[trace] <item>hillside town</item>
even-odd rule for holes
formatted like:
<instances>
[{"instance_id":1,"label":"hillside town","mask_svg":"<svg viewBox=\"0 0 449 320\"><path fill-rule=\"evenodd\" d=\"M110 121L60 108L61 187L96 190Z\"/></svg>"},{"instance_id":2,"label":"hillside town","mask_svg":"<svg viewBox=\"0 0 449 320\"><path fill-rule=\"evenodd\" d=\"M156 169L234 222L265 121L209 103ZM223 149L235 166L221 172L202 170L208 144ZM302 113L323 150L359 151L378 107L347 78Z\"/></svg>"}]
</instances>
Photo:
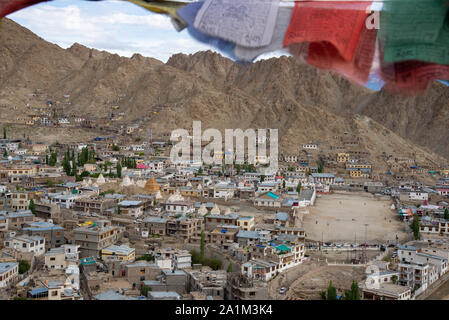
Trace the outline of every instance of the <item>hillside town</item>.
<instances>
[{"instance_id":1,"label":"hillside town","mask_svg":"<svg viewBox=\"0 0 449 320\"><path fill-rule=\"evenodd\" d=\"M343 299L394 300L425 299L448 280L449 238L449 165L436 163L419 154L373 154L351 133L334 137L333 141L304 142L295 154L279 153L279 168L275 173L268 170L268 158L258 158L255 164L207 165L193 160L174 164L169 157L172 142L168 136L153 137L151 132L130 126L115 134L76 143L43 143L26 136L22 139L8 139L8 129L4 127L0 146L3 157L0 161L0 299L67 300L190 300L332 299L331 295ZM225 154L215 153L214 158L222 159Z\"/></svg>"}]
</instances>

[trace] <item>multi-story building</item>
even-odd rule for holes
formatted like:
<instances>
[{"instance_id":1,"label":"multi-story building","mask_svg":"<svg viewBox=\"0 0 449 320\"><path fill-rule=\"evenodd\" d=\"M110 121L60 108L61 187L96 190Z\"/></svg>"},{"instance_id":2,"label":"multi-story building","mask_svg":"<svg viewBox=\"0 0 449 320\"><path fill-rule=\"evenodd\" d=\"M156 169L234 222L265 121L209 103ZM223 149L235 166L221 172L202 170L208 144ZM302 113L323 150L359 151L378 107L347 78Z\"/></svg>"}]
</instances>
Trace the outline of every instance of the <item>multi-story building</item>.
<instances>
[{"instance_id":1,"label":"multi-story building","mask_svg":"<svg viewBox=\"0 0 449 320\"><path fill-rule=\"evenodd\" d=\"M212 214L205 217L205 228L207 231L211 231L218 227L222 225L232 225L237 226L237 220L241 217L237 214L216 215Z\"/></svg>"},{"instance_id":2,"label":"multi-story building","mask_svg":"<svg viewBox=\"0 0 449 320\"><path fill-rule=\"evenodd\" d=\"M237 226L239 226L241 230L251 231L254 230L255 224L255 220L254 216L240 216L237 221Z\"/></svg>"},{"instance_id":3,"label":"multi-story building","mask_svg":"<svg viewBox=\"0 0 449 320\"><path fill-rule=\"evenodd\" d=\"M236 237L236 236L239 232L240 227L233 225L223 225L221 226L217 227L213 230L210 232L208 232L208 240L212 243L220 246L224 249L226 250L227 249L235 243Z\"/></svg>"},{"instance_id":4,"label":"multi-story building","mask_svg":"<svg viewBox=\"0 0 449 320\"><path fill-rule=\"evenodd\" d=\"M398 282L402 285L410 287L413 290L420 289L421 292L426 289L448 271L448 260L443 257L422 252L422 249L410 246L398 246L399 269L400 273Z\"/></svg>"},{"instance_id":5,"label":"multi-story building","mask_svg":"<svg viewBox=\"0 0 449 320\"><path fill-rule=\"evenodd\" d=\"M33 223L28 223L22 228L23 232L29 235L34 236L40 236L45 238L45 245L47 251L50 248L58 247L64 244L64 228L58 225L56 225L50 222L31 222Z\"/></svg>"},{"instance_id":6,"label":"multi-story building","mask_svg":"<svg viewBox=\"0 0 449 320\"><path fill-rule=\"evenodd\" d=\"M149 234L153 234L164 235L166 234L167 224L167 219L163 218L150 216L151 217L146 217L143 221L144 224L148 230Z\"/></svg>"},{"instance_id":7,"label":"multi-story building","mask_svg":"<svg viewBox=\"0 0 449 320\"><path fill-rule=\"evenodd\" d=\"M19 264L16 262L2 262L4 263L0 263L0 288L3 288L15 283L18 277L18 268Z\"/></svg>"},{"instance_id":8,"label":"multi-story building","mask_svg":"<svg viewBox=\"0 0 449 320\"><path fill-rule=\"evenodd\" d=\"M17 230L23 228L27 223L31 223L34 221L35 217L30 210L22 210L20 211L14 212L4 211L0 211L0 220L5 220L7 221L6 226L7 226L7 230Z\"/></svg>"},{"instance_id":9,"label":"multi-story building","mask_svg":"<svg viewBox=\"0 0 449 320\"><path fill-rule=\"evenodd\" d=\"M113 207L116 205L114 200L112 199L87 198L76 199L73 210L78 211L85 212L102 214L107 210Z\"/></svg>"},{"instance_id":10,"label":"multi-story building","mask_svg":"<svg viewBox=\"0 0 449 320\"><path fill-rule=\"evenodd\" d=\"M79 255L79 245L74 245L66 244L62 246L57 248L52 248L46 252L44 256L45 258L45 267L48 269L64 269L71 265L75 265L78 263Z\"/></svg>"},{"instance_id":11,"label":"multi-story building","mask_svg":"<svg viewBox=\"0 0 449 320\"><path fill-rule=\"evenodd\" d=\"M4 242L5 247L8 248L14 249L20 252L26 253L33 252L35 256L39 256L45 253L45 238L37 236L18 235L12 238L7 238Z\"/></svg>"},{"instance_id":12,"label":"multi-story building","mask_svg":"<svg viewBox=\"0 0 449 320\"><path fill-rule=\"evenodd\" d=\"M340 163L345 163L349 161L350 157L351 156L347 153L338 153L337 156L337 162Z\"/></svg>"},{"instance_id":13,"label":"multi-story building","mask_svg":"<svg viewBox=\"0 0 449 320\"><path fill-rule=\"evenodd\" d=\"M227 282L227 274L225 270L209 271L196 270L187 271L188 277L188 291L195 291L206 294L207 296L211 296L215 299L224 299Z\"/></svg>"},{"instance_id":14,"label":"multi-story building","mask_svg":"<svg viewBox=\"0 0 449 320\"><path fill-rule=\"evenodd\" d=\"M194 204L193 202L183 201L174 201L172 202L167 202L165 205L165 210L172 213L180 214L184 214L195 211L194 210Z\"/></svg>"},{"instance_id":15,"label":"multi-story building","mask_svg":"<svg viewBox=\"0 0 449 320\"><path fill-rule=\"evenodd\" d=\"M122 232L120 227L111 225L111 222L106 220L99 220L89 226L84 226L73 230L75 243L80 246L80 253L81 257L87 257L92 256L97 258L100 257L101 250L109 246L114 244L121 238Z\"/></svg>"},{"instance_id":16,"label":"multi-story building","mask_svg":"<svg viewBox=\"0 0 449 320\"><path fill-rule=\"evenodd\" d=\"M281 196L273 192L267 192L257 196L254 200L254 205L260 207L270 207L277 208L281 207L282 203L282 199Z\"/></svg>"},{"instance_id":17,"label":"multi-story building","mask_svg":"<svg viewBox=\"0 0 449 320\"><path fill-rule=\"evenodd\" d=\"M330 173L312 173L309 178L311 183L321 183L331 185L329 184L334 184L335 180L335 175Z\"/></svg>"},{"instance_id":18,"label":"multi-story building","mask_svg":"<svg viewBox=\"0 0 449 320\"><path fill-rule=\"evenodd\" d=\"M115 257L124 262L126 261L129 262L133 262L135 259L135 249L124 245L119 246L115 245L111 245L101 250L102 261L107 259L107 257Z\"/></svg>"},{"instance_id":19,"label":"multi-story building","mask_svg":"<svg viewBox=\"0 0 449 320\"><path fill-rule=\"evenodd\" d=\"M429 196L428 192L421 191L415 190L417 191L406 191L400 192L399 199L402 201L428 201L429 197Z\"/></svg>"},{"instance_id":20,"label":"multi-story building","mask_svg":"<svg viewBox=\"0 0 449 320\"><path fill-rule=\"evenodd\" d=\"M6 194L6 198L8 202L9 207L13 210L15 211L22 210L26 210L29 208L29 204L30 198L28 193L24 192L11 192Z\"/></svg>"},{"instance_id":21,"label":"multi-story building","mask_svg":"<svg viewBox=\"0 0 449 320\"><path fill-rule=\"evenodd\" d=\"M410 300L412 295L410 288L404 286L388 283L383 283L378 286L368 287L363 287L362 292L361 298L365 300Z\"/></svg>"},{"instance_id":22,"label":"multi-story building","mask_svg":"<svg viewBox=\"0 0 449 320\"><path fill-rule=\"evenodd\" d=\"M185 241L190 241L195 239L198 240L198 237L201 237L201 231L203 230L204 220L201 218L190 218L183 216L176 219L169 219L166 224L167 228L167 235L175 235Z\"/></svg>"},{"instance_id":23,"label":"multi-story building","mask_svg":"<svg viewBox=\"0 0 449 320\"><path fill-rule=\"evenodd\" d=\"M191 268L192 263L191 258L191 254L186 250L182 250L170 248L162 249L157 250L154 254L155 259L155 263L162 269L180 269Z\"/></svg>"},{"instance_id":24,"label":"multi-story building","mask_svg":"<svg viewBox=\"0 0 449 320\"><path fill-rule=\"evenodd\" d=\"M268 281L278 273L302 263L305 253L304 243L300 242L294 242L293 239L298 239L294 236L289 236L283 235L279 238L291 238L291 240L284 241L274 240L268 244L263 245L261 244L257 246L257 251L252 252L253 259L242 265L241 273L249 278L253 278L257 280Z\"/></svg>"},{"instance_id":25,"label":"multi-story building","mask_svg":"<svg viewBox=\"0 0 449 320\"><path fill-rule=\"evenodd\" d=\"M144 212L144 203L141 201L137 201L125 200L123 201L122 201L118 204L120 208L120 213L127 216L131 216L136 218L141 216Z\"/></svg>"},{"instance_id":26,"label":"multi-story building","mask_svg":"<svg viewBox=\"0 0 449 320\"><path fill-rule=\"evenodd\" d=\"M134 287L140 288L145 280L152 280L156 278L160 274L161 270L155 263L150 263L146 261L138 261L131 264L125 266L124 274L130 284Z\"/></svg>"}]
</instances>

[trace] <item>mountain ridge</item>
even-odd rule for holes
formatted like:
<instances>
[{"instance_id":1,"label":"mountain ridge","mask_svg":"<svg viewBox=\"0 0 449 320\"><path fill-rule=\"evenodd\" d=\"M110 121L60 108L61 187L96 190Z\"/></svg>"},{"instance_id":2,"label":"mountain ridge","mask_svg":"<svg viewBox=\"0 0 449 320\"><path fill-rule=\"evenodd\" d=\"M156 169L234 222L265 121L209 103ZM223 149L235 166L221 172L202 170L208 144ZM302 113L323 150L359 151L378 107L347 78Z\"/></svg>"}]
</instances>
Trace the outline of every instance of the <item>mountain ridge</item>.
<instances>
[{"instance_id":1,"label":"mountain ridge","mask_svg":"<svg viewBox=\"0 0 449 320\"><path fill-rule=\"evenodd\" d=\"M297 58L284 56L242 65L211 51L199 52L192 54L174 54L166 63L137 54L129 58L87 47L77 43L66 49L47 42L9 19L4 19L0 34L0 59L5 62L0 65L0 104L16 108L14 112L6 108L0 121L7 121L16 115L18 110L24 114L32 114L27 106L43 107L47 100L64 101L64 95L70 95L70 105L64 107L64 113L105 118L111 111L111 106L118 104L125 115L117 124L142 121L157 133L167 133L176 128L191 128L193 120L201 120L205 127L212 127L222 130L226 128L278 128L281 147L287 152L297 152L301 144L310 141L331 141L334 136L350 132L360 136L367 144L365 148L372 149L375 154L381 153L381 148L402 153L423 153L434 161L442 161L442 157L449 158L449 145L446 140L449 132L449 88L435 82L425 94L415 97L394 96L384 91L376 92L354 85L337 75L312 68ZM37 90L43 93L40 100L32 100L29 95Z\"/></svg>"}]
</instances>

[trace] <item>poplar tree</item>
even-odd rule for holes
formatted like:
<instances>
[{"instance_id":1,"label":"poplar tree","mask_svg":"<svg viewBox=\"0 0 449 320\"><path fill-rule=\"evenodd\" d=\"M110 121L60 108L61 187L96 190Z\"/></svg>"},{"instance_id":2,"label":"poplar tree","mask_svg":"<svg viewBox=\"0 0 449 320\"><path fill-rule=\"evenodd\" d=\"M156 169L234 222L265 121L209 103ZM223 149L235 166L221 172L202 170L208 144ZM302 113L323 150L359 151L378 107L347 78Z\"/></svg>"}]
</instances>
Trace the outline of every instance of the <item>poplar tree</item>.
<instances>
[{"instance_id":1,"label":"poplar tree","mask_svg":"<svg viewBox=\"0 0 449 320\"><path fill-rule=\"evenodd\" d=\"M332 280L330 280L329 286L327 290L327 300L337 300L337 292L335 287L333 287L332 282Z\"/></svg>"},{"instance_id":2,"label":"poplar tree","mask_svg":"<svg viewBox=\"0 0 449 320\"><path fill-rule=\"evenodd\" d=\"M413 232L415 240L417 240L419 239L420 229L419 219L418 214L415 213L413 219L412 225L411 228Z\"/></svg>"}]
</instances>

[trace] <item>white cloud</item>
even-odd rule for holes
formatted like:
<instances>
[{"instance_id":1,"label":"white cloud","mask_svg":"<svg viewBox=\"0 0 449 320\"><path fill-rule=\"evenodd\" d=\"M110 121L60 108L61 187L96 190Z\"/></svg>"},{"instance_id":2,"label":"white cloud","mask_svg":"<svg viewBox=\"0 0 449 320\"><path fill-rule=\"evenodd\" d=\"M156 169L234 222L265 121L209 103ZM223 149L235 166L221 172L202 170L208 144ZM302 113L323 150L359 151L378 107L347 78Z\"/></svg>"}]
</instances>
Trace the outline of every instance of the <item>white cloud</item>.
<instances>
[{"instance_id":1,"label":"white cloud","mask_svg":"<svg viewBox=\"0 0 449 320\"><path fill-rule=\"evenodd\" d=\"M75 41L86 46L127 56L137 53L165 61L173 54L178 52L191 53L201 50L209 49L209 47L201 44L190 38L185 32L179 33L175 30L168 16L154 14L129 3L123 5L127 9L132 9L133 13L123 12L119 9L103 5L86 7L68 3L66 6L57 6L50 4L41 4L18 11L9 17L32 31L46 40L57 44L64 48L71 46Z\"/></svg>"}]
</instances>

